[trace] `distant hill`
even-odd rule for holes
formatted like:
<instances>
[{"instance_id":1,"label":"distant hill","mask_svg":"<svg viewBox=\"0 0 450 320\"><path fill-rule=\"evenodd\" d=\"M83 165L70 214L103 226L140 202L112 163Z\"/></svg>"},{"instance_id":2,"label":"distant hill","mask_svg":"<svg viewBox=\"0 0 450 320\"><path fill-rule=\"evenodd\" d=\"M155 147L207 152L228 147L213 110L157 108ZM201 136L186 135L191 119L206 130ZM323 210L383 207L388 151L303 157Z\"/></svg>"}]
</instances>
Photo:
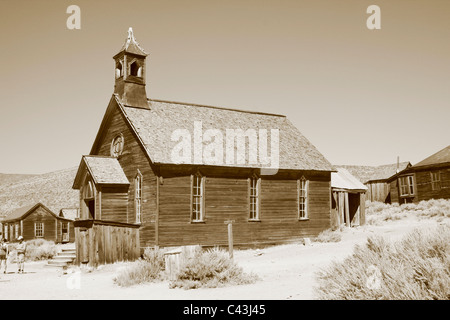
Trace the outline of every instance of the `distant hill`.
<instances>
[{"instance_id":1,"label":"distant hill","mask_svg":"<svg viewBox=\"0 0 450 320\"><path fill-rule=\"evenodd\" d=\"M0 186L3 185L7 185L16 183L21 180L37 176L36 174L6 174L0 173Z\"/></svg>"},{"instance_id":2,"label":"distant hill","mask_svg":"<svg viewBox=\"0 0 450 320\"><path fill-rule=\"evenodd\" d=\"M57 214L61 208L73 208L79 206L79 194L78 190L73 190L72 186L75 175L77 171L77 167L72 168L39 175L5 174L0 174L0 218L19 208L41 202Z\"/></svg>"}]
</instances>

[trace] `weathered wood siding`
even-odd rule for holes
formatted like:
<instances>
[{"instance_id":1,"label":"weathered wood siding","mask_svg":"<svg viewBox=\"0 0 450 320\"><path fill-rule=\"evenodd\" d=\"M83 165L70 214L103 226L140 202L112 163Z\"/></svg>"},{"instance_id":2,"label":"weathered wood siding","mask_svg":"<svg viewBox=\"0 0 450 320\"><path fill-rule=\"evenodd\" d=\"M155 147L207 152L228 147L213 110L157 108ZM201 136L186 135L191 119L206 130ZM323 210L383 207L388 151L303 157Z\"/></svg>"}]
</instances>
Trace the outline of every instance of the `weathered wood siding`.
<instances>
[{"instance_id":1,"label":"weathered wood siding","mask_svg":"<svg viewBox=\"0 0 450 320\"><path fill-rule=\"evenodd\" d=\"M111 263L118 261L133 261L140 257L139 231L137 226L126 224L114 223L90 220L91 221L75 221L76 244L76 264L84 263L92 266L96 266L100 264Z\"/></svg>"},{"instance_id":2,"label":"weathered wood siding","mask_svg":"<svg viewBox=\"0 0 450 320\"><path fill-rule=\"evenodd\" d=\"M423 171L416 171L415 173L417 189L417 193L416 202L424 200L444 198L445 199L450 199L450 168L442 168L440 169L429 170ZM440 187L435 190L432 189L431 172L440 172Z\"/></svg>"},{"instance_id":3,"label":"weathered wood siding","mask_svg":"<svg viewBox=\"0 0 450 320\"><path fill-rule=\"evenodd\" d=\"M18 226L18 235L23 236L25 241L36 239L42 239L59 243L62 241L62 222L66 222L67 220L60 219L46 210L41 206L39 206L30 213L20 220L11 221L3 223L3 235L6 236L5 229L8 228L7 236L9 241L17 241L16 230L16 226ZM44 227L43 232L43 237L35 237L35 223L43 223ZM69 242L74 242L75 238L73 223L73 221L69 221Z\"/></svg>"},{"instance_id":4,"label":"weathered wood siding","mask_svg":"<svg viewBox=\"0 0 450 320\"><path fill-rule=\"evenodd\" d=\"M125 193L116 194L109 193L105 189L102 193L102 220L109 220L130 223L135 223L136 219L135 213L134 198L135 189L134 180L139 169L143 177L142 188L142 206L140 234L140 243L142 247L155 246L156 197L156 178L149 160L145 152L139 143L134 133L127 123L117 104L110 117L109 123L106 127L105 131L101 133L100 141L97 150L93 150L93 155L101 155L110 156L110 149L112 140L120 133L124 136L124 146L123 153L118 159L130 183L127 196L128 199L126 209L123 204Z\"/></svg>"},{"instance_id":5,"label":"weathered wood siding","mask_svg":"<svg viewBox=\"0 0 450 320\"><path fill-rule=\"evenodd\" d=\"M412 202L417 203L423 200L438 199L442 198L445 199L450 199L450 168L444 168L434 168L426 170L418 170L413 173L414 177L415 193L414 197L412 198ZM400 193L398 179L396 179L390 182L391 196L391 201L398 203L404 203L404 200L399 195ZM440 188L435 189L434 191L432 187L431 172L440 172Z\"/></svg>"},{"instance_id":6,"label":"weathered wood siding","mask_svg":"<svg viewBox=\"0 0 450 320\"><path fill-rule=\"evenodd\" d=\"M249 221L249 190L247 177L235 177L205 176L205 215L204 222L196 223L191 222L191 183L190 176L181 176L164 177L163 182L160 186L159 211L159 246L194 245L226 245L228 240L226 220L233 220L233 237L235 246L244 245L284 242L317 235L321 231L330 227L330 173L305 176L309 181L308 211L310 219L303 221L298 220L297 179L278 179L274 177L262 177L260 200L261 206L260 221Z\"/></svg>"},{"instance_id":7,"label":"weathered wood siding","mask_svg":"<svg viewBox=\"0 0 450 320\"><path fill-rule=\"evenodd\" d=\"M399 195L400 193L399 188L399 184L398 179L395 179L390 182L390 188L389 186L390 192L391 203L399 203Z\"/></svg>"},{"instance_id":8,"label":"weathered wood siding","mask_svg":"<svg viewBox=\"0 0 450 320\"><path fill-rule=\"evenodd\" d=\"M124 190L124 188L109 188L103 187L101 190L100 200L101 206L100 204L101 210L98 219L103 220L109 221L113 221L125 223L129 223L128 210L128 190Z\"/></svg>"},{"instance_id":9,"label":"weathered wood siding","mask_svg":"<svg viewBox=\"0 0 450 320\"><path fill-rule=\"evenodd\" d=\"M40 222L44 222L44 232L43 239L51 241L57 241L57 219L51 214L46 210L39 206L36 210L23 219L22 226L23 224L23 234L24 240L36 239L35 234L35 223Z\"/></svg>"},{"instance_id":10,"label":"weathered wood siding","mask_svg":"<svg viewBox=\"0 0 450 320\"><path fill-rule=\"evenodd\" d=\"M390 191L390 184L385 182L373 181L375 182L370 182L366 184L368 188L366 196L368 200L373 201L377 201L386 203L391 201L389 195Z\"/></svg>"}]
</instances>

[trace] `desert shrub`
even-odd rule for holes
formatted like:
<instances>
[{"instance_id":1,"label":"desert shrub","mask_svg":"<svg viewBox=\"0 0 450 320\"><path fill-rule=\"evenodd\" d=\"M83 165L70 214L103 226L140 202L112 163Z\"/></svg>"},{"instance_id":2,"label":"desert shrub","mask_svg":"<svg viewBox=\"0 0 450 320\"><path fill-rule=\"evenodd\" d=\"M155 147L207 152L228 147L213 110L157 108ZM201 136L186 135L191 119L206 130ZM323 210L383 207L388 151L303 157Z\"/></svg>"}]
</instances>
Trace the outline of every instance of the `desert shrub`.
<instances>
[{"instance_id":1,"label":"desert shrub","mask_svg":"<svg viewBox=\"0 0 450 320\"><path fill-rule=\"evenodd\" d=\"M327 230L322 231L317 237L312 240L315 242L327 243L332 242L340 242L342 238L342 233L338 230L336 230L332 231L331 229L327 229Z\"/></svg>"},{"instance_id":2,"label":"desert shrub","mask_svg":"<svg viewBox=\"0 0 450 320\"><path fill-rule=\"evenodd\" d=\"M379 236L369 237L365 245L355 247L353 254L341 262L334 262L327 268L319 271L317 275L318 286L315 290L319 299L361 299L418 300L439 299L446 300L450 299L450 225L443 225L436 228L425 230L416 229L399 241L391 243Z\"/></svg>"},{"instance_id":3,"label":"desert shrub","mask_svg":"<svg viewBox=\"0 0 450 320\"><path fill-rule=\"evenodd\" d=\"M433 218L445 218L450 217L450 199L433 199L429 200L423 200L416 204L414 203L402 204L400 205L396 203L392 204L386 204L379 202L366 202L366 223L370 225L380 225L387 221L393 221L401 219L408 216L413 216L424 219Z\"/></svg>"},{"instance_id":4,"label":"desert shrub","mask_svg":"<svg viewBox=\"0 0 450 320\"><path fill-rule=\"evenodd\" d=\"M41 239L36 239L32 240L26 241L27 247L25 254L25 261L32 261L47 260L53 258L58 252L58 246L52 241ZM13 256L16 249L18 243L9 243L9 250Z\"/></svg>"},{"instance_id":5,"label":"desert shrub","mask_svg":"<svg viewBox=\"0 0 450 320\"><path fill-rule=\"evenodd\" d=\"M219 287L227 285L236 285L253 283L258 279L256 275L244 273L242 268L237 265L229 256L227 252L216 248L205 251L196 251L193 256L185 261L181 266L180 271L177 275L176 280L172 281L170 285L171 288L176 288L193 289L203 287L207 287L211 288L215 287Z\"/></svg>"},{"instance_id":6,"label":"desert shrub","mask_svg":"<svg viewBox=\"0 0 450 320\"><path fill-rule=\"evenodd\" d=\"M155 249L147 248L144 252L143 258L133 262L126 267L120 270L113 280L118 286L126 287L138 284L161 280L163 279L164 263L164 251L160 249Z\"/></svg>"}]
</instances>

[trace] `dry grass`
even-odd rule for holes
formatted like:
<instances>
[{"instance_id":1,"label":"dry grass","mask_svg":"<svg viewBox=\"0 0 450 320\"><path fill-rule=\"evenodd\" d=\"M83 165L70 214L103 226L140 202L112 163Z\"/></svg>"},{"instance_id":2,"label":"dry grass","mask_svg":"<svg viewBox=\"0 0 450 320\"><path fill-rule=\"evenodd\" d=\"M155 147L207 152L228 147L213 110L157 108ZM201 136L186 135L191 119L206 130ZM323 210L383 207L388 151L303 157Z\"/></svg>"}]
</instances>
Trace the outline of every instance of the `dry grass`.
<instances>
[{"instance_id":1,"label":"dry grass","mask_svg":"<svg viewBox=\"0 0 450 320\"><path fill-rule=\"evenodd\" d=\"M422 201L416 204L413 203L400 205L396 203L394 204L386 204L379 202L366 202L366 216L367 224L372 225L381 225L388 221L400 220L406 217L411 216L421 219L437 219L438 222L450 217L450 199L431 199L433 200Z\"/></svg>"},{"instance_id":2,"label":"dry grass","mask_svg":"<svg viewBox=\"0 0 450 320\"><path fill-rule=\"evenodd\" d=\"M36 239L34 240L26 241L27 247L25 254L25 261L32 261L47 260L52 258L58 253L59 249L58 245L51 241L46 240L42 239ZM17 243L12 243L8 245L11 253L13 254L16 249Z\"/></svg>"},{"instance_id":3,"label":"dry grass","mask_svg":"<svg viewBox=\"0 0 450 320\"><path fill-rule=\"evenodd\" d=\"M143 258L133 262L127 267L120 270L117 276L112 280L118 285L124 287L128 287L134 285L156 281L160 281L164 279L163 270L164 272L164 251L160 249L153 249L147 248L144 252Z\"/></svg>"},{"instance_id":4,"label":"dry grass","mask_svg":"<svg viewBox=\"0 0 450 320\"><path fill-rule=\"evenodd\" d=\"M203 287L220 287L226 285L232 285L252 283L257 279L256 275L244 273L240 267L233 261L225 251L216 249L205 251L198 250L181 265L181 270L177 276L177 280L170 282L170 288L178 288L193 289ZM168 281L165 271L164 251L160 249L146 249L143 259L140 259L121 269L117 275L113 280L118 285L124 287L157 281Z\"/></svg>"},{"instance_id":5,"label":"dry grass","mask_svg":"<svg viewBox=\"0 0 450 320\"><path fill-rule=\"evenodd\" d=\"M434 300L441 299L446 300L450 299L450 226L446 224L427 230L415 230L406 236L400 241L391 243L379 236L369 237L365 245L355 247L353 254L342 262L334 262L331 266L317 274L318 284L316 291L317 295L320 299L361 300L369 299L410 300Z\"/></svg>"},{"instance_id":6,"label":"dry grass","mask_svg":"<svg viewBox=\"0 0 450 320\"><path fill-rule=\"evenodd\" d=\"M323 231L317 236L317 237L312 240L315 242L327 243L332 242L340 242L342 239L342 233L339 229L334 231L330 229L328 229Z\"/></svg>"},{"instance_id":7,"label":"dry grass","mask_svg":"<svg viewBox=\"0 0 450 320\"><path fill-rule=\"evenodd\" d=\"M254 274L250 274L244 273L242 268L237 265L229 256L228 253L222 250L216 248L205 251L197 251L192 258L188 259L181 268L176 280L170 283L170 288L176 288L193 289L203 287L214 288L229 285L237 285L254 283L259 278Z\"/></svg>"}]
</instances>

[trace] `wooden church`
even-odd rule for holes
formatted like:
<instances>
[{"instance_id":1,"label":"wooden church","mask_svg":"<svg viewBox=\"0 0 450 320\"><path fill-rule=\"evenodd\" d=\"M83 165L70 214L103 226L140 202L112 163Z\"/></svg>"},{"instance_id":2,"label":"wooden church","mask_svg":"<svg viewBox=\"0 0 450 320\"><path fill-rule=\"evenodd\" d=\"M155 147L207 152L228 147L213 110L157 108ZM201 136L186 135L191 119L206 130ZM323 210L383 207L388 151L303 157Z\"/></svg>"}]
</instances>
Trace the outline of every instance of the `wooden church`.
<instances>
[{"instance_id":1,"label":"wooden church","mask_svg":"<svg viewBox=\"0 0 450 320\"><path fill-rule=\"evenodd\" d=\"M145 77L147 70L146 59L148 55L138 44L130 27L124 46L113 58L115 62L115 82L114 91L89 154L82 157L72 188L80 190L80 219L74 223L77 240L77 262L94 264L136 259L146 247L167 247L187 245L219 246L228 244L227 223L232 223L234 246L251 246L289 242L316 235L330 226L331 191L330 187L332 166L325 158L298 130L285 116L202 105L147 99ZM259 144L258 157L253 152L254 132L261 133L258 141L268 141L267 145ZM267 157L276 156L276 170L267 170ZM228 136L229 132L246 133L239 137ZM215 155L212 162L205 154ZM266 162L253 160L265 157Z\"/></svg>"}]
</instances>

